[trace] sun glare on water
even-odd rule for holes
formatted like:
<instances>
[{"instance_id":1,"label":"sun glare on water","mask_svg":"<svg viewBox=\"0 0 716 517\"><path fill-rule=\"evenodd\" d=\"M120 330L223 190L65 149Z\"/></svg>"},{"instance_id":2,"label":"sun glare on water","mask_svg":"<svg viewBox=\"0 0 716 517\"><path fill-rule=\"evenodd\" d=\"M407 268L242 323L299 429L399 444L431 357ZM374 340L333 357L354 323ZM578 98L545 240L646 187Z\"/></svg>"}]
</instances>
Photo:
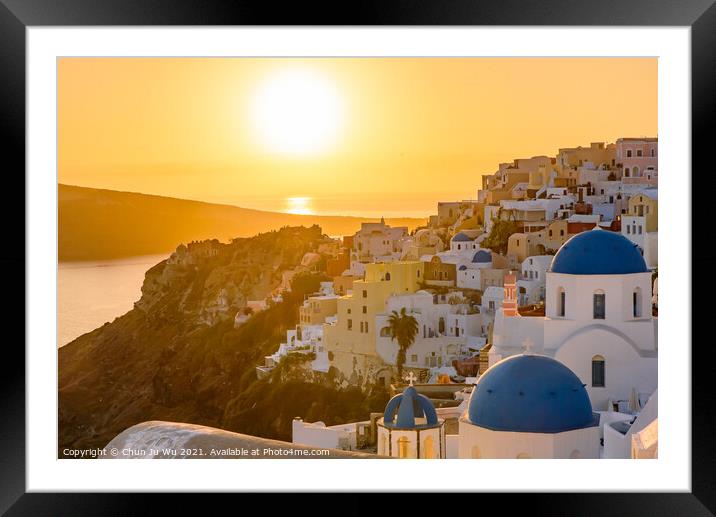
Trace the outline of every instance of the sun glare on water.
<instances>
[{"instance_id":1,"label":"sun glare on water","mask_svg":"<svg viewBox=\"0 0 716 517\"><path fill-rule=\"evenodd\" d=\"M314 71L301 69L286 69L267 77L258 89L252 105L254 127L259 140L269 149L279 153L293 155L311 155L325 151L335 142L337 133L342 125L343 105L334 83L327 77Z\"/></svg>"},{"instance_id":2,"label":"sun glare on water","mask_svg":"<svg viewBox=\"0 0 716 517\"><path fill-rule=\"evenodd\" d=\"M286 213L301 215L314 215L311 207L311 197L290 197L286 199Z\"/></svg>"}]
</instances>

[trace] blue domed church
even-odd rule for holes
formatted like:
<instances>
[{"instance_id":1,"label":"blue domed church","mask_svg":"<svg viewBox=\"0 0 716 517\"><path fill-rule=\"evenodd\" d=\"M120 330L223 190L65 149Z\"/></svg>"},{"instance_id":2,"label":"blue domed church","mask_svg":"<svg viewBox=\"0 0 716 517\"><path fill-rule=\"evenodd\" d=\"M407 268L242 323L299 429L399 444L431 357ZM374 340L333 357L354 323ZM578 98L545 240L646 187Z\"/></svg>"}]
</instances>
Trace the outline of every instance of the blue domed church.
<instances>
[{"instance_id":1,"label":"blue domed church","mask_svg":"<svg viewBox=\"0 0 716 517\"><path fill-rule=\"evenodd\" d=\"M599 417L593 412L589 397L581 380L568 368L557 360L545 356L528 353L513 356L499 362L487 370L480 378L470 398L467 411L460 420L459 454L460 458L599 458Z\"/></svg>"},{"instance_id":2,"label":"blue domed church","mask_svg":"<svg viewBox=\"0 0 716 517\"><path fill-rule=\"evenodd\" d=\"M446 452L444 425L444 421L438 418L435 408L430 400L425 396L418 393L414 386L410 385L403 392L391 398L386 406L383 417L377 423L377 455L401 458L422 458L426 459L445 458Z\"/></svg>"},{"instance_id":3,"label":"blue domed church","mask_svg":"<svg viewBox=\"0 0 716 517\"><path fill-rule=\"evenodd\" d=\"M657 388L657 319L651 316L652 275L637 247L623 235L598 228L580 233L569 239L555 255L546 274L545 315L533 317L520 316L517 311L501 309L496 312L489 366L524 351L526 340L534 353L555 359L572 371L582 382L594 410L605 410L609 401L626 400L635 389L644 401ZM510 307L509 300L505 298L505 307Z\"/></svg>"}]
</instances>

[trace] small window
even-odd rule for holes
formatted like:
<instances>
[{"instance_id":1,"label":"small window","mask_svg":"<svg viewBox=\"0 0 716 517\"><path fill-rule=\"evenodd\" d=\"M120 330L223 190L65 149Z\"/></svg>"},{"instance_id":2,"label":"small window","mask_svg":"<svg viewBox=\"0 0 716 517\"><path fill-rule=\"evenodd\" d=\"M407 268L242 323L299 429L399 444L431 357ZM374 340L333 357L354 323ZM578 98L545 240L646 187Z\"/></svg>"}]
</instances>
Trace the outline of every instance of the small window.
<instances>
[{"instance_id":1,"label":"small window","mask_svg":"<svg viewBox=\"0 0 716 517\"><path fill-rule=\"evenodd\" d=\"M627 225L626 230L627 230L627 234L630 234L631 233L630 228L631 230L631 227Z\"/></svg>"},{"instance_id":2,"label":"small window","mask_svg":"<svg viewBox=\"0 0 716 517\"><path fill-rule=\"evenodd\" d=\"M632 157L632 149L631 151L630 149L625 152L627 153L626 156L628 157Z\"/></svg>"},{"instance_id":3,"label":"small window","mask_svg":"<svg viewBox=\"0 0 716 517\"><path fill-rule=\"evenodd\" d=\"M640 288L636 288L633 294L633 318L640 318L642 314L641 313L641 292Z\"/></svg>"},{"instance_id":4,"label":"small window","mask_svg":"<svg viewBox=\"0 0 716 517\"><path fill-rule=\"evenodd\" d=\"M637 157L642 157L642 150L637 150Z\"/></svg>"},{"instance_id":5,"label":"small window","mask_svg":"<svg viewBox=\"0 0 716 517\"><path fill-rule=\"evenodd\" d=\"M391 280L391 276L389 272L387 274L386 272L385 279L386 281L390 281Z\"/></svg>"},{"instance_id":6,"label":"small window","mask_svg":"<svg viewBox=\"0 0 716 517\"><path fill-rule=\"evenodd\" d=\"M561 229L560 232L560 236L564 236L564 229Z\"/></svg>"},{"instance_id":7,"label":"small window","mask_svg":"<svg viewBox=\"0 0 716 517\"><path fill-rule=\"evenodd\" d=\"M405 436L403 436L398 439L398 458L408 458L409 454L409 439Z\"/></svg>"},{"instance_id":8,"label":"small window","mask_svg":"<svg viewBox=\"0 0 716 517\"><path fill-rule=\"evenodd\" d=\"M365 333L368 333L369 331L369 326L368 322L365 322Z\"/></svg>"},{"instance_id":9,"label":"small window","mask_svg":"<svg viewBox=\"0 0 716 517\"><path fill-rule=\"evenodd\" d=\"M592 387L605 387L605 361L603 356L597 355L592 358Z\"/></svg>"},{"instance_id":10,"label":"small window","mask_svg":"<svg viewBox=\"0 0 716 517\"><path fill-rule=\"evenodd\" d=\"M642 232L642 225L639 225L638 228L638 234L640 234L641 236Z\"/></svg>"},{"instance_id":11,"label":"small window","mask_svg":"<svg viewBox=\"0 0 716 517\"><path fill-rule=\"evenodd\" d=\"M347 328L348 330L352 330L352 319L348 319L347 322Z\"/></svg>"},{"instance_id":12,"label":"small window","mask_svg":"<svg viewBox=\"0 0 716 517\"><path fill-rule=\"evenodd\" d=\"M412 354L411 357L411 362L416 363L417 363L418 359L418 358L417 354Z\"/></svg>"},{"instance_id":13,"label":"small window","mask_svg":"<svg viewBox=\"0 0 716 517\"><path fill-rule=\"evenodd\" d=\"M598 292L593 295L593 319L605 319L605 294L602 292Z\"/></svg>"},{"instance_id":14,"label":"small window","mask_svg":"<svg viewBox=\"0 0 716 517\"><path fill-rule=\"evenodd\" d=\"M367 290L363 290L362 293L363 298L367 298Z\"/></svg>"},{"instance_id":15,"label":"small window","mask_svg":"<svg viewBox=\"0 0 716 517\"><path fill-rule=\"evenodd\" d=\"M655 155L655 149L652 148L650 152L651 157L654 157Z\"/></svg>"},{"instance_id":16,"label":"small window","mask_svg":"<svg viewBox=\"0 0 716 517\"><path fill-rule=\"evenodd\" d=\"M367 306L362 306L362 312L363 314L367 314Z\"/></svg>"},{"instance_id":17,"label":"small window","mask_svg":"<svg viewBox=\"0 0 716 517\"><path fill-rule=\"evenodd\" d=\"M559 288L559 293L558 308L557 313L559 317L565 317L566 298L566 294L563 288Z\"/></svg>"}]
</instances>

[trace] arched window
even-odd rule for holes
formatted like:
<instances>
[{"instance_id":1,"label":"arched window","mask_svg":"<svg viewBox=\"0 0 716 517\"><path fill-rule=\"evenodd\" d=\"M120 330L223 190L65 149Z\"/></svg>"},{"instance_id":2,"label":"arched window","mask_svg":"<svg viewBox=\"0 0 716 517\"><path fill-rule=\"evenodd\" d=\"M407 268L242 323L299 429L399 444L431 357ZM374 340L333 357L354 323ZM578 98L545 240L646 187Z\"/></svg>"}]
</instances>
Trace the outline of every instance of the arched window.
<instances>
[{"instance_id":1,"label":"arched window","mask_svg":"<svg viewBox=\"0 0 716 517\"><path fill-rule=\"evenodd\" d=\"M639 167L635 166L634 168L633 166L632 176L634 177L638 177L639 175Z\"/></svg>"},{"instance_id":2,"label":"arched window","mask_svg":"<svg viewBox=\"0 0 716 517\"><path fill-rule=\"evenodd\" d=\"M391 276L389 272L387 272L385 276L385 280L388 281L392 280L391 279Z\"/></svg>"},{"instance_id":3,"label":"arched window","mask_svg":"<svg viewBox=\"0 0 716 517\"><path fill-rule=\"evenodd\" d=\"M405 436L403 436L398 439L398 458L408 458L409 450L408 452L409 446L409 439Z\"/></svg>"},{"instance_id":4,"label":"arched window","mask_svg":"<svg viewBox=\"0 0 716 517\"><path fill-rule=\"evenodd\" d=\"M628 167L624 169L624 177L629 177L630 173L630 167L629 169Z\"/></svg>"},{"instance_id":5,"label":"arched window","mask_svg":"<svg viewBox=\"0 0 716 517\"><path fill-rule=\"evenodd\" d=\"M386 327L388 326L381 328L380 332L380 336L383 337L390 337L390 327Z\"/></svg>"},{"instance_id":6,"label":"arched window","mask_svg":"<svg viewBox=\"0 0 716 517\"><path fill-rule=\"evenodd\" d=\"M640 318L642 315L642 309L641 311L642 303L642 296L641 289L637 287L633 293L633 318Z\"/></svg>"},{"instance_id":7,"label":"arched window","mask_svg":"<svg viewBox=\"0 0 716 517\"><path fill-rule=\"evenodd\" d=\"M604 357L600 355L597 355L592 358L592 387L605 387L605 361Z\"/></svg>"},{"instance_id":8,"label":"arched window","mask_svg":"<svg viewBox=\"0 0 716 517\"><path fill-rule=\"evenodd\" d=\"M516 457L516 459L531 459L531 456L524 452L520 452Z\"/></svg>"},{"instance_id":9,"label":"arched window","mask_svg":"<svg viewBox=\"0 0 716 517\"><path fill-rule=\"evenodd\" d=\"M579 450L575 449L570 454L569 458L572 459L580 459L582 458L581 453Z\"/></svg>"},{"instance_id":10,"label":"arched window","mask_svg":"<svg viewBox=\"0 0 716 517\"><path fill-rule=\"evenodd\" d=\"M445 332L445 319L442 317L439 318L438 327L438 331L440 334L444 334Z\"/></svg>"},{"instance_id":11,"label":"arched window","mask_svg":"<svg viewBox=\"0 0 716 517\"><path fill-rule=\"evenodd\" d=\"M601 290L599 290L594 293L593 298L593 319L605 319L605 293Z\"/></svg>"},{"instance_id":12,"label":"arched window","mask_svg":"<svg viewBox=\"0 0 716 517\"><path fill-rule=\"evenodd\" d=\"M476 445L472 447L471 452L471 458L474 459L480 459L481 457L481 453L479 447Z\"/></svg>"},{"instance_id":13,"label":"arched window","mask_svg":"<svg viewBox=\"0 0 716 517\"><path fill-rule=\"evenodd\" d=\"M565 317L566 311L566 295L565 291L563 287L559 287L557 291L557 317Z\"/></svg>"},{"instance_id":14,"label":"arched window","mask_svg":"<svg viewBox=\"0 0 716 517\"><path fill-rule=\"evenodd\" d=\"M423 458L428 459L435 459L436 455L435 453L434 440L432 436L428 436L424 441L423 452Z\"/></svg>"}]
</instances>

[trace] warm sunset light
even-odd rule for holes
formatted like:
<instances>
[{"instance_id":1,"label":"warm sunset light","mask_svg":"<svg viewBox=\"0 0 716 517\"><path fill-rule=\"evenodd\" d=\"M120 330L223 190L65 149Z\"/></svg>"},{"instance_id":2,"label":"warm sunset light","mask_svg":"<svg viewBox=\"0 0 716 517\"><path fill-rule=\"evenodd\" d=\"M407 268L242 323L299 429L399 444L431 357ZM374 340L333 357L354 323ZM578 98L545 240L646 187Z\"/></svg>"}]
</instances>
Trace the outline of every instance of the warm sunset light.
<instances>
[{"instance_id":1,"label":"warm sunset light","mask_svg":"<svg viewBox=\"0 0 716 517\"><path fill-rule=\"evenodd\" d=\"M302 457L440 459L658 459L658 294L659 148L656 58L285 58L102 59L62 58L58 63L57 219L58 303L58 458Z\"/></svg>"},{"instance_id":2,"label":"warm sunset light","mask_svg":"<svg viewBox=\"0 0 716 517\"><path fill-rule=\"evenodd\" d=\"M285 211L286 213L302 215L310 215L313 213L311 209L311 198L307 197L290 197L286 199L286 204L287 206Z\"/></svg>"},{"instance_id":3,"label":"warm sunset light","mask_svg":"<svg viewBox=\"0 0 716 517\"><path fill-rule=\"evenodd\" d=\"M360 58L274 58L208 59L62 58L58 64L58 174L60 183L205 201L285 213L289 197L310 196L312 214L345 214L376 217L426 217L434 208L435 198L474 198L482 175L495 173L499 163L539 155L554 155L559 148L657 133L657 60L653 58ZM608 81L589 80L598 77L614 78ZM567 77L571 80L541 80Z\"/></svg>"},{"instance_id":4,"label":"warm sunset light","mask_svg":"<svg viewBox=\"0 0 716 517\"><path fill-rule=\"evenodd\" d=\"M260 87L253 103L252 114L258 137L269 150L286 154L315 154L324 150L334 141L342 119L342 105L338 94L329 79L314 72L302 69L287 69L269 76Z\"/></svg>"}]
</instances>

